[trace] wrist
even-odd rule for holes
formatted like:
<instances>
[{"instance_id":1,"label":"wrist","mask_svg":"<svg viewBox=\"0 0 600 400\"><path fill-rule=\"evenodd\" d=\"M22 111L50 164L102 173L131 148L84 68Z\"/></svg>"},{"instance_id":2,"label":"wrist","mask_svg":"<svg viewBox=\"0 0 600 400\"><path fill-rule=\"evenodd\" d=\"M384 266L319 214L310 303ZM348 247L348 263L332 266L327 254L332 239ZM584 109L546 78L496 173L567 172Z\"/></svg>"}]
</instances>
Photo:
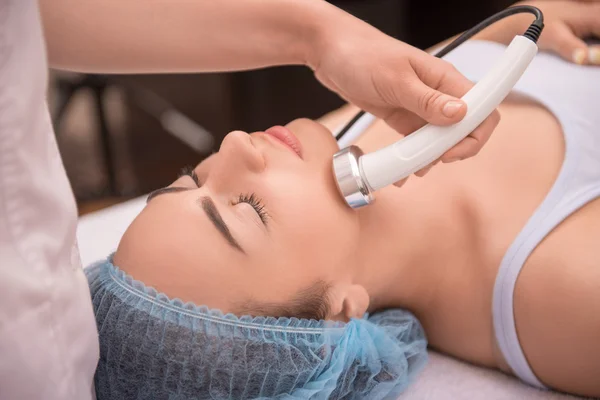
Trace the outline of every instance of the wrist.
<instances>
[{"instance_id":1,"label":"wrist","mask_svg":"<svg viewBox=\"0 0 600 400\"><path fill-rule=\"evenodd\" d=\"M296 43L294 56L296 60L295 63L307 66L315 71L325 51L326 45L330 39L333 28L337 21L344 12L336 7L322 0L298 0L303 12L296 13L293 17L297 26L299 26L297 37L299 39Z\"/></svg>"},{"instance_id":2,"label":"wrist","mask_svg":"<svg viewBox=\"0 0 600 400\"><path fill-rule=\"evenodd\" d=\"M333 48L348 39L348 31L357 24L366 25L363 21L328 3L322 0L317 0L314 2L307 0L299 0L306 3L313 3L304 27L302 50L300 53L301 59L301 64L310 67L314 72L318 70L324 57L333 51Z\"/></svg>"},{"instance_id":3,"label":"wrist","mask_svg":"<svg viewBox=\"0 0 600 400\"><path fill-rule=\"evenodd\" d=\"M253 61L251 67L262 67L282 65L310 65L318 53L315 49L327 27L327 21L331 16L331 9L337 9L322 0L231 0L226 4L232 4L232 8L227 16L236 23L224 35L230 34L236 42L244 44L242 49ZM240 56L236 48L236 58ZM242 68L249 67L243 64Z\"/></svg>"}]
</instances>

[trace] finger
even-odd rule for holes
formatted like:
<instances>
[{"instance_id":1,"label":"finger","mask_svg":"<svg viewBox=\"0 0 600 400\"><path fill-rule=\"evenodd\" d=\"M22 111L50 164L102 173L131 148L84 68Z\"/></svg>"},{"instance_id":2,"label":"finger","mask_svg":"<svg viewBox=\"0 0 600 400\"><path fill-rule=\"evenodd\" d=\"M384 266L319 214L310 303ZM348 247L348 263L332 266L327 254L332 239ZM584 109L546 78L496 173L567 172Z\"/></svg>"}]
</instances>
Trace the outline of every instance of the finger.
<instances>
[{"instance_id":1,"label":"finger","mask_svg":"<svg viewBox=\"0 0 600 400\"><path fill-rule=\"evenodd\" d=\"M586 43L575 35L567 25L558 24L554 26L553 29L548 29L545 40L547 47L555 52L564 59L581 65L588 63L588 51Z\"/></svg>"},{"instance_id":2,"label":"finger","mask_svg":"<svg viewBox=\"0 0 600 400\"><path fill-rule=\"evenodd\" d=\"M386 123L400 134L405 135L412 133L425 125L427 122L417 115L407 110L403 109L396 109L389 114L383 118Z\"/></svg>"},{"instance_id":3,"label":"finger","mask_svg":"<svg viewBox=\"0 0 600 400\"><path fill-rule=\"evenodd\" d=\"M584 37L595 36L600 38L600 2L596 2L592 4L581 4L578 8L578 14L571 23L572 28L579 37Z\"/></svg>"},{"instance_id":4,"label":"finger","mask_svg":"<svg viewBox=\"0 0 600 400\"><path fill-rule=\"evenodd\" d=\"M597 1L591 4L578 4L578 7L574 8L575 13L571 15L567 23L569 27L578 38L596 37L600 38L600 2ZM600 46L592 46L587 48L587 53L582 49L577 51L575 58L578 59L583 59L588 64L600 65Z\"/></svg>"},{"instance_id":5,"label":"finger","mask_svg":"<svg viewBox=\"0 0 600 400\"><path fill-rule=\"evenodd\" d=\"M403 89L404 93L402 104L406 109L414 113L426 121L436 125L449 125L459 122L465 115L467 111L467 107L465 103L455 96L443 93L425 84L415 73L407 83Z\"/></svg>"},{"instance_id":6,"label":"finger","mask_svg":"<svg viewBox=\"0 0 600 400\"><path fill-rule=\"evenodd\" d=\"M427 58L425 61L421 60L417 61L413 66L415 72L418 78L417 83L425 86L426 90L433 89L441 93L444 93L452 98L458 98L463 96L475 85L463 75L451 64L444 60ZM408 134L413 132L426 124L427 120L418 114L414 113L405 106L408 109L396 109L389 113L384 119L386 123L399 132L404 134ZM466 111L466 106L461 112L459 120L463 118ZM422 66L425 62L431 68L426 68ZM411 98L411 96L406 96L405 100Z\"/></svg>"},{"instance_id":7,"label":"finger","mask_svg":"<svg viewBox=\"0 0 600 400\"><path fill-rule=\"evenodd\" d=\"M428 166L416 172L415 175L418 177L423 177L433 168L434 164L433 163Z\"/></svg>"},{"instance_id":8,"label":"finger","mask_svg":"<svg viewBox=\"0 0 600 400\"><path fill-rule=\"evenodd\" d=\"M477 154L489 139L494 129L496 128L500 121L500 113L496 110L468 136L447 152L441 157L441 161L445 163L453 162L471 157Z\"/></svg>"},{"instance_id":9,"label":"finger","mask_svg":"<svg viewBox=\"0 0 600 400\"><path fill-rule=\"evenodd\" d=\"M408 181L409 177L408 177L406 178L405 178L395 183L394 182L394 186L399 187L401 187Z\"/></svg>"},{"instance_id":10,"label":"finger","mask_svg":"<svg viewBox=\"0 0 600 400\"><path fill-rule=\"evenodd\" d=\"M589 59L590 63L596 65L600 65L600 45L594 45L596 46L591 46L589 49ZM599 36L600 38L600 33Z\"/></svg>"}]
</instances>

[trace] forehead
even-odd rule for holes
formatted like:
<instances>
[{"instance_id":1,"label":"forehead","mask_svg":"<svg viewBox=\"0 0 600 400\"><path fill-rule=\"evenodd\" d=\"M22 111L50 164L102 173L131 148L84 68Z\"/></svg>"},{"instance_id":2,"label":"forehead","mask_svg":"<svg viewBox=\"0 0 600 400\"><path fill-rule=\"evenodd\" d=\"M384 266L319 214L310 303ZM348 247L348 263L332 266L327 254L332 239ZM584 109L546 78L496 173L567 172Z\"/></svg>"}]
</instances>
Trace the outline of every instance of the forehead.
<instances>
[{"instance_id":1,"label":"forehead","mask_svg":"<svg viewBox=\"0 0 600 400\"><path fill-rule=\"evenodd\" d=\"M144 224L140 237L151 236L150 232L157 232L163 240L173 246L178 243L176 247L182 254L202 252L205 256L212 253L202 248L207 247L223 254L231 247L215 227L202 206L202 201L209 195L205 188L188 190L183 192L167 193L156 196L148 204L138 218L140 224ZM223 219L227 222L229 218L227 213L221 213ZM215 208L222 208L217 203Z\"/></svg>"},{"instance_id":2,"label":"forehead","mask_svg":"<svg viewBox=\"0 0 600 400\"><path fill-rule=\"evenodd\" d=\"M173 287L175 297L227 311L249 299L261 302L281 302L290 299L294 294L318 280L331 281L333 268L340 265L345 257L351 256L347 245L349 230L339 229L341 221L336 221L331 212L318 216L315 211L300 208L290 209L281 222L282 229L276 230L264 240L257 240L254 246L248 246L248 254L239 254L228 245L209 222L202 210L194 204L203 192L198 190L181 193L169 194L155 198L140 216L141 225L136 228L140 236L150 235L151 239L144 248L147 256L153 253L156 258L164 258L156 265L169 266L163 270L161 284ZM243 232L233 231L241 241ZM314 202L314 206L317 211L323 204ZM229 218L227 213L223 212L223 218Z\"/></svg>"}]
</instances>

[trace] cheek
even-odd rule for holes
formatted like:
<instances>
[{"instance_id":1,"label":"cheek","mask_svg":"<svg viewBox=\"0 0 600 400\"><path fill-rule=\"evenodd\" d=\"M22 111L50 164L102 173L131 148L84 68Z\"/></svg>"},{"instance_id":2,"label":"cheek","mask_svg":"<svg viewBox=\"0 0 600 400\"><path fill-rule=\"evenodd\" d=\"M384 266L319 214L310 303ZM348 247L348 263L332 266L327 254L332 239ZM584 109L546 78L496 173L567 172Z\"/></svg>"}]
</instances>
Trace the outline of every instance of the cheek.
<instances>
[{"instance_id":1,"label":"cheek","mask_svg":"<svg viewBox=\"0 0 600 400\"><path fill-rule=\"evenodd\" d=\"M264 180L270 184L262 188L268 193L267 199L267 209L272 209L275 222L282 225L284 229L307 234L310 241L310 235L318 232L322 235L343 236L344 231L350 233L357 230L358 214L344 203L339 193L329 170L319 168L315 170L304 170L293 173L276 171Z\"/></svg>"},{"instance_id":2,"label":"cheek","mask_svg":"<svg viewBox=\"0 0 600 400\"><path fill-rule=\"evenodd\" d=\"M288 215L284 220L285 225L281 227L284 233L284 245L288 251L288 255L319 268L329 268L338 264L350 256L358 241L358 222L356 216L328 203L323 196L306 196L300 201L296 202L293 209L287 209Z\"/></svg>"}]
</instances>

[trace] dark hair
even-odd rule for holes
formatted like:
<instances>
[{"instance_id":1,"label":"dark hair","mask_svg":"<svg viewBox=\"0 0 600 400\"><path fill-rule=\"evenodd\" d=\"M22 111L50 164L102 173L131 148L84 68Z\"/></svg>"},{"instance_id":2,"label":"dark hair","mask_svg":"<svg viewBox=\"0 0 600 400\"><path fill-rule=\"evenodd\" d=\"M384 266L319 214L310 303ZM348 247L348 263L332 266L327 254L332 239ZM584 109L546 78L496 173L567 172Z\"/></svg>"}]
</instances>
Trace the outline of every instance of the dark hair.
<instances>
[{"instance_id":1,"label":"dark hair","mask_svg":"<svg viewBox=\"0 0 600 400\"><path fill-rule=\"evenodd\" d=\"M284 317L304 319L324 320L331 317L330 313L329 290L331 286L323 281L319 280L308 287L299 291L291 300L283 304L258 302L254 300L248 300L239 305L237 312L241 315L247 314L255 316Z\"/></svg>"}]
</instances>

